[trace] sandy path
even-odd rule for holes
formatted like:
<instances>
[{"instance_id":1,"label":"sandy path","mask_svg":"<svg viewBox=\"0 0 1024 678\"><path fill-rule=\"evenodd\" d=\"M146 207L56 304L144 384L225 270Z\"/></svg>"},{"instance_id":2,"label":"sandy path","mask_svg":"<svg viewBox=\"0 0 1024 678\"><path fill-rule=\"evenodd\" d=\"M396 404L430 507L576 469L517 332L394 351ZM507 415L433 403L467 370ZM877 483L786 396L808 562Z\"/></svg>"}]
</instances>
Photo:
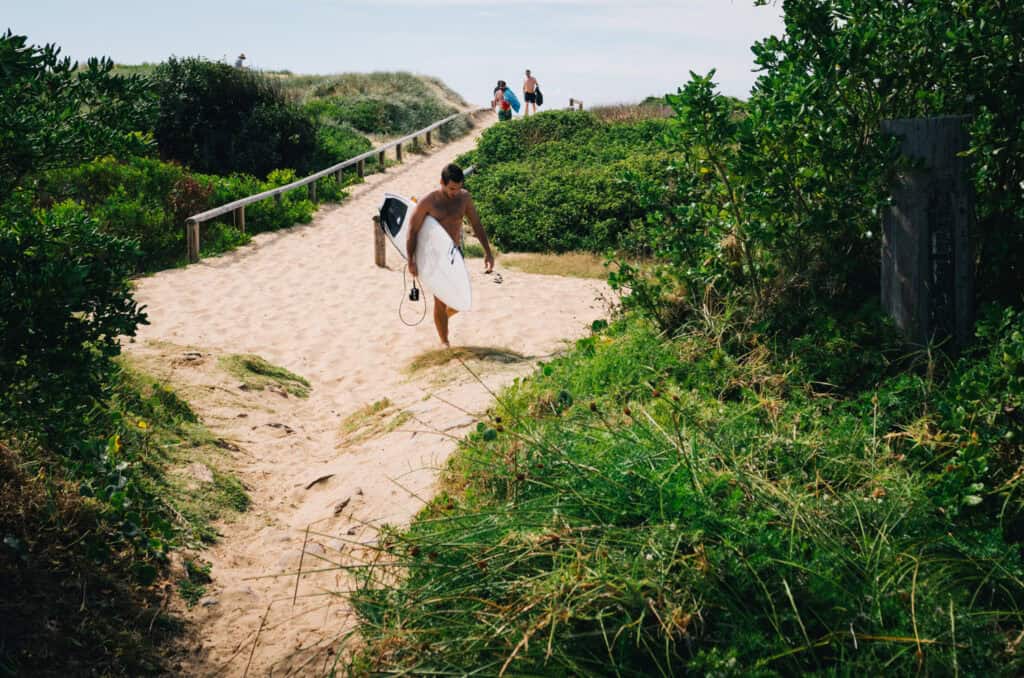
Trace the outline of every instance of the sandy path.
<instances>
[{"instance_id":1,"label":"sandy path","mask_svg":"<svg viewBox=\"0 0 1024 678\"><path fill-rule=\"evenodd\" d=\"M429 315L419 327L405 327L395 312L403 293L400 259L389 246L387 270L372 265L372 219L384 190L419 196L436 187L442 166L475 145L475 134L367 179L342 206L321 211L312 224L256 237L249 247L181 269L162 272L138 282L136 298L147 307L151 322L125 352L182 390L216 434L239 445L228 465L247 487L254 504L247 513L220 528L224 538L201 555L212 564L214 580L203 603L184 613L196 624L198 640L177 669L190 675L257 675L315 675L331 661L337 638L352 628L351 615L342 596L330 595L351 585L342 569L302 576L297 587L294 573L301 557L304 570L332 568L335 563L359 563L361 552L349 542L373 540L372 524L407 522L430 494L439 468L461 435L490 404L488 391L457 363L411 377L405 368L414 357L440 346ZM504 282L496 285L478 260L469 260L477 310L452 319L452 345L508 348L530 357L515 364L475 363L489 388L501 387L585 332L591 321L605 314L606 286L595 281L524 274L498 267ZM239 382L216 367L217 355L252 352L309 379L314 388L308 399L238 390ZM397 429L371 437L343 430L342 423L357 409L385 398L392 404L378 421ZM185 346L202 354L202 359L181 360ZM333 473L333 477L305 488L312 480ZM315 534L306 541L306 528L314 523Z\"/></svg>"}]
</instances>

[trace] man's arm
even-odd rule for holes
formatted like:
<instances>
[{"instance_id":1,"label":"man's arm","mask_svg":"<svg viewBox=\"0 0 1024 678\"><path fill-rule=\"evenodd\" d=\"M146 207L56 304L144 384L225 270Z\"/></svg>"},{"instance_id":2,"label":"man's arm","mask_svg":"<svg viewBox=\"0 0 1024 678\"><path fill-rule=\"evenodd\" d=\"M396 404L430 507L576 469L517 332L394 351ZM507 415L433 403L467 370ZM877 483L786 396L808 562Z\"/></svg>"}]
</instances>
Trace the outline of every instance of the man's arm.
<instances>
[{"instance_id":1,"label":"man's arm","mask_svg":"<svg viewBox=\"0 0 1024 678\"><path fill-rule=\"evenodd\" d=\"M494 264L494 258L487 235L483 227L474 203L471 196L467 195L466 217L468 217L475 236L480 241L485 253L485 271L489 273L493 270Z\"/></svg>"},{"instance_id":2,"label":"man's arm","mask_svg":"<svg viewBox=\"0 0 1024 678\"><path fill-rule=\"evenodd\" d=\"M418 276L418 271L415 256L419 231L421 229L425 219L429 212L428 207L429 197L417 203L410 220L410 226L407 241L408 269L412 276Z\"/></svg>"}]
</instances>

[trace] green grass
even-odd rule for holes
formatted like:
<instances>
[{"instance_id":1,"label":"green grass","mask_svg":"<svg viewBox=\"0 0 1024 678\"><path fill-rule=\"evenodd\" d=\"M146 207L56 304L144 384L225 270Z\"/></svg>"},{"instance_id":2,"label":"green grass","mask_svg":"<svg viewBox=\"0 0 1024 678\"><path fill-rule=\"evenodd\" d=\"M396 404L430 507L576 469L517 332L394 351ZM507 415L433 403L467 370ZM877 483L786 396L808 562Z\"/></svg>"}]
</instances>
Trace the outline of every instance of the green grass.
<instances>
[{"instance_id":1,"label":"green grass","mask_svg":"<svg viewBox=\"0 0 1024 678\"><path fill-rule=\"evenodd\" d=\"M821 397L813 381L830 343L820 336L786 346L771 344L728 316L708 315L669 339L633 317L578 342L575 350L500 394L494 408L449 462L443 490L407 529L383 528L374 560L354 598L364 642L350 668L354 673L459 674L472 670L513 675L952 675L1016 675L1024 668L1024 657L1004 651L1024 629L1024 569L1019 540L1023 511L1019 448L1004 448L972 477L958 476L979 439L996 449L1022 430L1021 422L998 413L1021 402L1015 356L1024 360L1024 340L1011 324L996 340L943 375L907 363L880 373L874 383ZM836 360L863 361L864 348L835 355ZM960 408L969 405L981 418L963 418ZM987 494L962 495L978 485Z\"/></svg>"},{"instance_id":2,"label":"green grass","mask_svg":"<svg viewBox=\"0 0 1024 678\"><path fill-rule=\"evenodd\" d=\"M308 398L312 385L304 378L281 367L271 364L261 357L253 354L233 354L219 358L219 365L230 374L241 380L246 389L261 391L271 387L280 389L296 397Z\"/></svg>"}]
</instances>

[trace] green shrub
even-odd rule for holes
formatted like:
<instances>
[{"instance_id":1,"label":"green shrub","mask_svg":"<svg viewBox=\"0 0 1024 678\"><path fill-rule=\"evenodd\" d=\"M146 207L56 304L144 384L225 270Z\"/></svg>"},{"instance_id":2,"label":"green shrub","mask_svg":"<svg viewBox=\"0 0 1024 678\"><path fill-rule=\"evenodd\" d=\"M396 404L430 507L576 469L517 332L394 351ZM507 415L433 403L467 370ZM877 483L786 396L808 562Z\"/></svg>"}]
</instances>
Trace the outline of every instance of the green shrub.
<instances>
[{"instance_id":1,"label":"green shrub","mask_svg":"<svg viewBox=\"0 0 1024 678\"><path fill-rule=\"evenodd\" d=\"M629 173L655 177L670 158L658 145L667 123L656 119L624 124L605 124L587 113L549 112L509 124L492 126L485 132L472 156L459 159L477 165L478 171L467 180L484 223L496 244L506 251L551 251L588 250L601 252L615 246L619 236L633 220L642 217L641 204L621 179Z\"/></svg>"},{"instance_id":2,"label":"green shrub","mask_svg":"<svg viewBox=\"0 0 1024 678\"><path fill-rule=\"evenodd\" d=\"M86 415L103 396L103 387L111 368L110 358L120 351L120 336L131 336L146 317L133 300L127 281L139 254L134 240L105 233L80 205L68 202L35 214L13 215L0 223L0 298L5 300L0 309L0 429L28 430L46 440L63 441L69 433L86 426Z\"/></svg>"},{"instance_id":3,"label":"green shrub","mask_svg":"<svg viewBox=\"0 0 1024 678\"><path fill-rule=\"evenodd\" d=\"M144 152L152 142L142 132L148 132L154 115L153 94L145 81L137 76L125 77L112 74L113 64L109 59L90 59L82 71L68 58L59 58L60 49L53 44L40 47L28 44L26 37L15 35L10 30L0 35L0 132L0 203L5 202L15 187L22 185L25 178L40 171L77 164L83 158L106 153L130 154Z\"/></svg>"},{"instance_id":4,"label":"green shrub","mask_svg":"<svg viewBox=\"0 0 1024 678\"><path fill-rule=\"evenodd\" d=\"M288 167L304 173L318 168L311 166L318 150L316 128L312 119L297 106L289 102L274 81L248 69L236 69L227 64L211 62L196 58L177 59L172 57L154 70L152 80L159 102L159 113L155 127L156 140L163 157L184 163L196 171L223 174L242 172L263 177L275 169Z\"/></svg>"}]
</instances>

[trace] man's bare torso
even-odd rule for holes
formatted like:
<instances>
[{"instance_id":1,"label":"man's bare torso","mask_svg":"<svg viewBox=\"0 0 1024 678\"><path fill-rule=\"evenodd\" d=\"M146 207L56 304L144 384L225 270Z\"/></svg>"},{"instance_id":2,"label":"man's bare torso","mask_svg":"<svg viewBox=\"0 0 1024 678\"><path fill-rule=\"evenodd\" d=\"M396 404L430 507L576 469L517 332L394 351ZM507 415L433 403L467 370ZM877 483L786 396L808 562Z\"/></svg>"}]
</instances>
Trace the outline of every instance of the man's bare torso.
<instances>
[{"instance_id":1,"label":"man's bare torso","mask_svg":"<svg viewBox=\"0 0 1024 678\"><path fill-rule=\"evenodd\" d=\"M461 226L466 213L469 202L469 193L463 189L456 198L449 198L440 191L436 190L425 197L421 202L429 215L434 217L445 229L456 244L461 242Z\"/></svg>"},{"instance_id":2,"label":"man's bare torso","mask_svg":"<svg viewBox=\"0 0 1024 678\"><path fill-rule=\"evenodd\" d=\"M537 86L538 82L536 78L531 76L524 81L524 92L530 93L534 92Z\"/></svg>"}]
</instances>

